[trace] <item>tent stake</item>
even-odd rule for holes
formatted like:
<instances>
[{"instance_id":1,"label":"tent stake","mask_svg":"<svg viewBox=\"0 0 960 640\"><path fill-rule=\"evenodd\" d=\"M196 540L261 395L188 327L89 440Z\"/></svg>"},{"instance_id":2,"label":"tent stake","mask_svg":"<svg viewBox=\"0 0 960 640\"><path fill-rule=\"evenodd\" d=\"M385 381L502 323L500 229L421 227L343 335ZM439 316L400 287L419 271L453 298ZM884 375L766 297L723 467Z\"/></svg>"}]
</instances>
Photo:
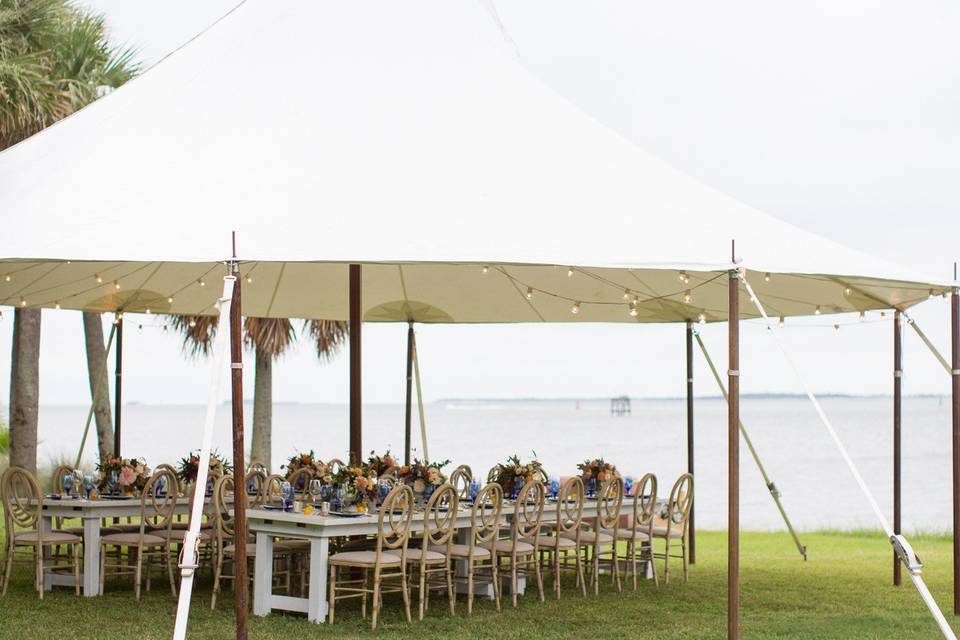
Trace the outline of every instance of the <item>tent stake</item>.
<instances>
[{"instance_id":1,"label":"tent stake","mask_svg":"<svg viewBox=\"0 0 960 640\"><path fill-rule=\"evenodd\" d=\"M414 335L413 320L408 322L406 364L406 391L405 414L404 449L404 464L409 465L411 461L411 437L412 415L412 375L414 344Z\"/></svg>"},{"instance_id":2,"label":"tent stake","mask_svg":"<svg viewBox=\"0 0 960 640\"><path fill-rule=\"evenodd\" d=\"M741 420L739 424L740 432L746 444L777 507L799 552L807 561L807 547L802 544L788 517L780 500L780 494L775 484L769 477L749 436ZM727 391L712 360L698 332L693 333L725 401L729 401Z\"/></svg>"},{"instance_id":3,"label":"tent stake","mask_svg":"<svg viewBox=\"0 0 960 640\"><path fill-rule=\"evenodd\" d=\"M100 379L104 373L106 368L106 358L105 356L103 366L96 377L96 385L92 394L92 400L90 409L87 416L80 446L75 462L74 467L79 468L81 461L82 455L88 435L90 425L101 390L99 384ZM109 353L114 337L116 329L116 325L112 325L104 353Z\"/></svg>"},{"instance_id":4,"label":"tent stake","mask_svg":"<svg viewBox=\"0 0 960 640\"><path fill-rule=\"evenodd\" d=\"M739 435L738 431L739 421L739 281L737 270L731 270L729 274L728 295L728 361L729 365L728 378L729 391L728 406L728 570L727 619L728 639L735 640L739 639Z\"/></svg>"},{"instance_id":5,"label":"tent stake","mask_svg":"<svg viewBox=\"0 0 960 640\"><path fill-rule=\"evenodd\" d=\"M418 404L418 410L424 463L429 462L429 457L425 421L425 416L423 404L418 352L415 335L413 341L413 362L416 387Z\"/></svg>"},{"instance_id":6,"label":"tent stake","mask_svg":"<svg viewBox=\"0 0 960 640\"><path fill-rule=\"evenodd\" d=\"M349 460L351 465L359 465L362 459L362 434L361 349L362 301L362 278L361 264L349 264L349 375L350 405Z\"/></svg>"},{"instance_id":7,"label":"tent stake","mask_svg":"<svg viewBox=\"0 0 960 640\"><path fill-rule=\"evenodd\" d=\"M115 388L114 433L114 457L120 457L121 453L121 439L122 433L121 429L122 409L122 367L123 357L122 353L123 345L123 314L117 312L115 321L116 331L115 368L114 384Z\"/></svg>"},{"instance_id":8,"label":"tent stake","mask_svg":"<svg viewBox=\"0 0 960 640\"><path fill-rule=\"evenodd\" d=\"M687 420L687 460L688 472L696 478L694 471L694 422L693 385L694 381L693 374L693 348L692 344L693 332L692 322L688 320L686 324L685 340L686 350L686 366L687 382L686 386L687 396L686 400ZM689 517L689 530L688 534L689 554L689 563L694 565L696 561L695 530L695 503L691 502Z\"/></svg>"},{"instance_id":9,"label":"tent stake","mask_svg":"<svg viewBox=\"0 0 960 640\"><path fill-rule=\"evenodd\" d=\"M894 364L893 399L893 533L899 535L901 532L901 432L902 410L901 393L902 373L902 346L901 315L900 311L895 311L893 324L894 330L894 345L893 354ZM900 559L894 550L893 557L893 585L898 586L902 584Z\"/></svg>"}]
</instances>

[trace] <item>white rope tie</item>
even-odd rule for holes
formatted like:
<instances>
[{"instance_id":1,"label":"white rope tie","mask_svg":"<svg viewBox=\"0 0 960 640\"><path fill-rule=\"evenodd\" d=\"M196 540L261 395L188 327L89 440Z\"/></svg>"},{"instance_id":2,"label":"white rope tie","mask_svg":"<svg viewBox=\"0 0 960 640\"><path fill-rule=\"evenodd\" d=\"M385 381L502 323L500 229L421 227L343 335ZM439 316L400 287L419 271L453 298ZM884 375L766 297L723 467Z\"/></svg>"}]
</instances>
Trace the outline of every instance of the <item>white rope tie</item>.
<instances>
[{"instance_id":1,"label":"white rope tie","mask_svg":"<svg viewBox=\"0 0 960 640\"><path fill-rule=\"evenodd\" d=\"M770 319L741 269L738 274L746 289L751 301L764 319L768 333L777 345L815 409L861 490L870 505L897 554L906 567L909 575L939 627L944 637L950 640L956 640L956 637L920 576L922 565L904 536L895 534L841 440L817 399L808 386L796 365L771 324Z\"/></svg>"}]
</instances>

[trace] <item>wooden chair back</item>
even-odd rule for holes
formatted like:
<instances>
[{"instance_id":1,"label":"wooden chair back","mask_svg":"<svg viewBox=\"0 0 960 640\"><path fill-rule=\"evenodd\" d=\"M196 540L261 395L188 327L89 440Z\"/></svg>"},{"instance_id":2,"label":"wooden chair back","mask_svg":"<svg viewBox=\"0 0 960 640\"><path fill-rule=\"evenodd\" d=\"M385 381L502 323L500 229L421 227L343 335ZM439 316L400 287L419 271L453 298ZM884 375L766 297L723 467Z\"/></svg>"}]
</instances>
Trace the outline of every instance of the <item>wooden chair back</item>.
<instances>
[{"instance_id":1,"label":"wooden chair back","mask_svg":"<svg viewBox=\"0 0 960 640\"><path fill-rule=\"evenodd\" d=\"M492 542L497 539L500 529L500 524L503 502L503 493L502 488L497 482L489 482L479 491L471 510L471 529L470 544Z\"/></svg>"},{"instance_id":2,"label":"wooden chair back","mask_svg":"<svg viewBox=\"0 0 960 640\"><path fill-rule=\"evenodd\" d=\"M603 482L598 495L598 512L597 525L599 529L611 529L616 530L618 527L620 514L624 497L624 483L621 477L617 476Z\"/></svg>"},{"instance_id":3,"label":"wooden chair back","mask_svg":"<svg viewBox=\"0 0 960 640\"><path fill-rule=\"evenodd\" d=\"M378 518L378 529L376 549L377 556L376 560L379 565L383 550L401 549L402 564L405 564L407 548L410 535L414 501L415 497L412 489L408 485L401 484L394 487L386 497L380 508Z\"/></svg>"},{"instance_id":4,"label":"wooden chair back","mask_svg":"<svg viewBox=\"0 0 960 640\"><path fill-rule=\"evenodd\" d=\"M73 466L66 464L61 464L54 469L51 478L51 490L55 493L59 493L63 492L63 478L67 475L73 475L75 471Z\"/></svg>"},{"instance_id":5,"label":"wooden chair back","mask_svg":"<svg viewBox=\"0 0 960 640\"><path fill-rule=\"evenodd\" d=\"M295 495L297 495L299 500L305 501L308 494L310 481L314 476L313 470L307 467L300 467L292 472L287 476L287 480L293 488Z\"/></svg>"},{"instance_id":6,"label":"wooden chair back","mask_svg":"<svg viewBox=\"0 0 960 640\"><path fill-rule=\"evenodd\" d=\"M470 486L473 480L473 475L470 466L466 465L460 465L450 474L449 482L454 488L459 498L463 500L469 499L470 495Z\"/></svg>"},{"instance_id":7,"label":"wooden chair back","mask_svg":"<svg viewBox=\"0 0 960 640\"><path fill-rule=\"evenodd\" d=\"M633 499L633 507L632 530L636 532L652 528L656 515L657 493L657 477L651 473L647 473L637 482Z\"/></svg>"},{"instance_id":8,"label":"wooden chair back","mask_svg":"<svg viewBox=\"0 0 960 640\"><path fill-rule=\"evenodd\" d=\"M557 515L556 528L558 533L564 532L573 533L579 532L584 508L585 492L584 484L580 476L574 476L567 479L562 485L557 498Z\"/></svg>"},{"instance_id":9,"label":"wooden chair back","mask_svg":"<svg viewBox=\"0 0 960 640\"><path fill-rule=\"evenodd\" d=\"M693 500L694 482L693 474L688 473L683 473L673 485L667 505L667 517L668 525L679 524L686 526Z\"/></svg>"},{"instance_id":10,"label":"wooden chair back","mask_svg":"<svg viewBox=\"0 0 960 640\"><path fill-rule=\"evenodd\" d=\"M458 506L458 496L454 486L446 482L434 491L424 510L424 541L425 545L445 546L451 544L454 535Z\"/></svg>"},{"instance_id":11,"label":"wooden chair back","mask_svg":"<svg viewBox=\"0 0 960 640\"><path fill-rule=\"evenodd\" d=\"M518 493L514 507L514 516L512 522L512 532L514 541L524 538L534 538L539 534L545 502L546 491L542 481L534 479L527 482Z\"/></svg>"},{"instance_id":12,"label":"wooden chair back","mask_svg":"<svg viewBox=\"0 0 960 640\"><path fill-rule=\"evenodd\" d=\"M172 524L175 509L179 495L176 490L178 485L175 473L168 469L161 469L153 473L145 485L140 497L141 503L140 513L141 517L140 531L142 536L145 530L170 529Z\"/></svg>"},{"instance_id":13,"label":"wooden chair back","mask_svg":"<svg viewBox=\"0 0 960 640\"><path fill-rule=\"evenodd\" d=\"M22 467L9 467L0 478L0 497L3 503L8 540L13 540L16 528L38 530L41 517L43 495L40 487L32 473Z\"/></svg>"}]
</instances>

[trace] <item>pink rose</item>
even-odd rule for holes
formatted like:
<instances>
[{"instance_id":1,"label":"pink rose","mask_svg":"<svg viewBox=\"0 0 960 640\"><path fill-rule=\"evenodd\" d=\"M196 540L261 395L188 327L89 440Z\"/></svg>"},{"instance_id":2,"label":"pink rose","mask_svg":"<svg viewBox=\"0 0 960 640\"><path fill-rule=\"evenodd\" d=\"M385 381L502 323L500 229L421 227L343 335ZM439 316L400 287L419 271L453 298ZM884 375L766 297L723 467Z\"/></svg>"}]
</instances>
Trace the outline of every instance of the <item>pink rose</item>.
<instances>
[{"instance_id":1,"label":"pink rose","mask_svg":"<svg viewBox=\"0 0 960 640\"><path fill-rule=\"evenodd\" d=\"M136 476L135 472L133 468L129 466L124 466L121 470L119 477L119 483L124 486L129 486L133 484L135 480Z\"/></svg>"},{"instance_id":2,"label":"pink rose","mask_svg":"<svg viewBox=\"0 0 960 640\"><path fill-rule=\"evenodd\" d=\"M356 478L355 483L356 488L361 492L365 490L368 484L367 478L363 476L359 476L361 477Z\"/></svg>"}]
</instances>

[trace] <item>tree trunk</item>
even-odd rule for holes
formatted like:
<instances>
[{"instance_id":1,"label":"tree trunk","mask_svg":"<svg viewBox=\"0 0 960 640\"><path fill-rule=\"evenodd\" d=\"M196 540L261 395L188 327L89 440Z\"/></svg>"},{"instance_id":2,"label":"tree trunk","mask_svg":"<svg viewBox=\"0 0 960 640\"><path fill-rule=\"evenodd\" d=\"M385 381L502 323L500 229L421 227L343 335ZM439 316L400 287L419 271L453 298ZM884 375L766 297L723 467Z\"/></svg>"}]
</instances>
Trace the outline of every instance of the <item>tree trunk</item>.
<instances>
[{"instance_id":1,"label":"tree trunk","mask_svg":"<svg viewBox=\"0 0 960 640\"><path fill-rule=\"evenodd\" d=\"M99 456L101 463L114 454L114 437L110 397L109 375L107 369L107 354L105 350L101 313L83 312L83 321L87 359L88 375L97 433Z\"/></svg>"},{"instance_id":2,"label":"tree trunk","mask_svg":"<svg viewBox=\"0 0 960 640\"><path fill-rule=\"evenodd\" d=\"M256 350L255 362L254 405L251 462L258 461L266 465L268 469L272 467L272 367L273 359L272 355Z\"/></svg>"},{"instance_id":3,"label":"tree trunk","mask_svg":"<svg viewBox=\"0 0 960 640\"><path fill-rule=\"evenodd\" d=\"M11 363L9 417L10 439L10 465L22 467L36 474L37 460L39 393L39 365L41 314L41 309L19 309L15 309Z\"/></svg>"}]
</instances>

